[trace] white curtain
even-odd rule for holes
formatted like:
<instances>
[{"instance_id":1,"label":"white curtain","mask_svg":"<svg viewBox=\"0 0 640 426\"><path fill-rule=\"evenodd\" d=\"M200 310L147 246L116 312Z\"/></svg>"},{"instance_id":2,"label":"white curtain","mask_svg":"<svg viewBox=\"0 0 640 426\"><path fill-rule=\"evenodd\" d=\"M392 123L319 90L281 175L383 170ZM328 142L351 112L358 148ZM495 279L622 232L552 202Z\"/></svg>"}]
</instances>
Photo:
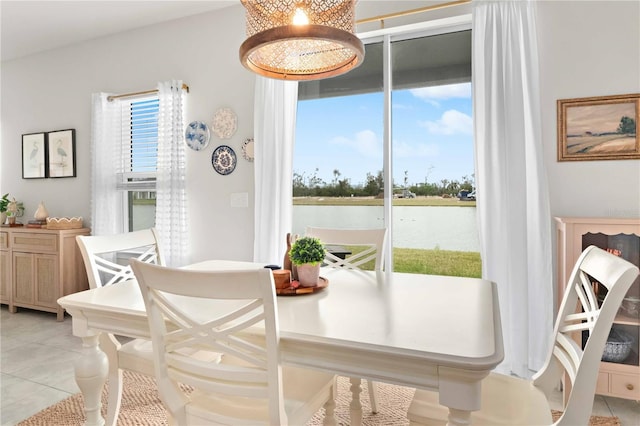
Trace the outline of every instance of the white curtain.
<instances>
[{"instance_id":1,"label":"white curtain","mask_svg":"<svg viewBox=\"0 0 640 426\"><path fill-rule=\"evenodd\" d=\"M182 88L182 81L175 81L159 82L158 87L159 104L158 123L158 156L156 190L156 213L155 226L158 232L165 259L167 265L176 267L185 265L189 259L187 207L186 192L186 164L184 134L184 92Z\"/></svg>"},{"instance_id":2,"label":"white curtain","mask_svg":"<svg viewBox=\"0 0 640 426\"><path fill-rule=\"evenodd\" d=\"M91 164L92 168L91 183L91 226L93 235L112 235L123 231L123 198L121 192L116 189L117 183L117 176L122 156L122 147L120 142L121 130L121 123L120 104L117 99L111 102L107 101L108 93L94 93L92 97L92 116L91 139L90 145L91 149Z\"/></svg>"},{"instance_id":3,"label":"white curtain","mask_svg":"<svg viewBox=\"0 0 640 426\"><path fill-rule=\"evenodd\" d=\"M543 148L541 135L538 66L535 14L535 3L528 1L473 1L473 71L472 76L476 156L477 207L482 261L483 277L497 283L498 287L504 338L505 358L499 370L525 377L542 366L552 330L553 312L552 256L551 247L551 221L546 176L543 163Z\"/></svg>"},{"instance_id":4,"label":"white curtain","mask_svg":"<svg viewBox=\"0 0 640 426\"><path fill-rule=\"evenodd\" d=\"M298 86L297 82L276 80L261 77L257 77L256 81L254 107L255 203L254 261L264 263L281 265L286 248L285 241L286 234L292 230L292 178Z\"/></svg>"}]
</instances>

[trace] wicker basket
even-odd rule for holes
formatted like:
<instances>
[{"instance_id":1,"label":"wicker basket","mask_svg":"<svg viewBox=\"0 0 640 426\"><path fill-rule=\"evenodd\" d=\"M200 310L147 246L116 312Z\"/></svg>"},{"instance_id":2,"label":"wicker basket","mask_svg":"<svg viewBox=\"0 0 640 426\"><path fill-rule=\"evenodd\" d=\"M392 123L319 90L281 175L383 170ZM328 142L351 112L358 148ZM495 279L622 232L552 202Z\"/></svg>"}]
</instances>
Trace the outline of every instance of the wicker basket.
<instances>
[{"instance_id":1,"label":"wicker basket","mask_svg":"<svg viewBox=\"0 0 640 426\"><path fill-rule=\"evenodd\" d=\"M65 217L60 218L47 218L47 229L77 229L83 227L83 217L70 217L72 218Z\"/></svg>"},{"instance_id":2,"label":"wicker basket","mask_svg":"<svg viewBox=\"0 0 640 426\"><path fill-rule=\"evenodd\" d=\"M608 337L602 357L602 361L619 363L624 361L628 357L635 342L634 336L623 330L612 327Z\"/></svg>"}]
</instances>

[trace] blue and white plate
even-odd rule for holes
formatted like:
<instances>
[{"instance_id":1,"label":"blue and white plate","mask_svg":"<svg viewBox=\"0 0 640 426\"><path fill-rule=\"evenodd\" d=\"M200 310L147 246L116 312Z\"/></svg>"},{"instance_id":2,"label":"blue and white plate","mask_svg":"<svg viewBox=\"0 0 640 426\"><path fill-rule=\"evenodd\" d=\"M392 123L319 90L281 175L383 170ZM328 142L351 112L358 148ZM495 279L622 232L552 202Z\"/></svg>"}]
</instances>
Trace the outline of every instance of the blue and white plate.
<instances>
[{"instance_id":1,"label":"blue and white plate","mask_svg":"<svg viewBox=\"0 0 640 426\"><path fill-rule=\"evenodd\" d=\"M206 123L199 121L192 121L187 127L185 134L185 141L188 146L193 150L200 151L204 149L208 146L210 138L210 131L208 126Z\"/></svg>"},{"instance_id":2,"label":"blue and white plate","mask_svg":"<svg viewBox=\"0 0 640 426\"><path fill-rule=\"evenodd\" d=\"M234 171L237 163L237 157L233 149L226 145L219 145L214 151L212 155L212 166L216 172L222 175L228 175Z\"/></svg>"}]
</instances>

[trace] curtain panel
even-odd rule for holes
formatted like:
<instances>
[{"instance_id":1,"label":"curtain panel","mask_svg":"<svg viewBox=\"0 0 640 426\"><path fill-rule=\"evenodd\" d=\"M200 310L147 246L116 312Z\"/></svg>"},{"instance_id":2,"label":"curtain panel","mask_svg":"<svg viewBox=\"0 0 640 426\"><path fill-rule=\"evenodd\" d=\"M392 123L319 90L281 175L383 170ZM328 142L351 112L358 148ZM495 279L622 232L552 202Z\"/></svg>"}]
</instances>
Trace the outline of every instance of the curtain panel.
<instances>
[{"instance_id":1,"label":"curtain panel","mask_svg":"<svg viewBox=\"0 0 640 426\"><path fill-rule=\"evenodd\" d=\"M541 133L535 4L529 1L476 1L472 10L472 74L474 129L476 149L477 208L483 277L497 283L504 337L505 359L499 370L527 378L543 365L553 327L553 294L551 228L548 188L543 161L543 147Z\"/></svg>"},{"instance_id":2,"label":"curtain panel","mask_svg":"<svg viewBox=\"0 0 640 426\"><path fill-rule=\"evenodd\" d=\"M117 189L117 176L120 171L120 167L122 155L122 145L120 141L122 124L119 99L109 102L106 98L111 94L103 93L94 93L92 99L91 142L90 141L91 159L91 226L93 235L111 235L122 232L124 225L123 211L124 207L122 194Z\"/></svg>"},{"instance_id":3,"label":"curtain panel","mask_svg":"<svg viewBox=\"0 0 640 426\"><path fill-rule=\"evenodd\" d=\"M158 117L158 160L156 178L156 211L155 226L158 233L166 264L175 267L182 266L188 263L189 257L186 185L186 159L184 137L184 92L182 88L182 81L175 81L159 82L158 87L159 106Z\"/></svg>"},{"instance_id":4,"label":"curtain panel","mask_svg":"<svg viewBox=\"0 0 640 426\"><path fill-rule=\"evenodd\" d=\"M287 233L291 232L292 224L292 201L293 157L297 103L298 83L294 81L281 81L257 76L255 90L254 118L255 146L254 151L255 177L254 262L281 264L286 250L285 239Z\"/></svg>"}]
</instances>

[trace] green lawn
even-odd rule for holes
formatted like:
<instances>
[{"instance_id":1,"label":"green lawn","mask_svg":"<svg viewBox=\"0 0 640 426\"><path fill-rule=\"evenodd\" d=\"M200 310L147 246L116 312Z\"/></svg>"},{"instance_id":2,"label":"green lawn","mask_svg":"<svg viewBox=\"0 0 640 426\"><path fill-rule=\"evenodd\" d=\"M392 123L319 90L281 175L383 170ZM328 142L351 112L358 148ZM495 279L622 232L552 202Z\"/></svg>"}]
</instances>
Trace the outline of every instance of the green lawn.
<instances>
[{"instance_id":1,"label":"green lawn","mask_svg":"<svg viewBox=\"0 0 640 426\"><path fill-rule=\"evenodd\" d=\"M481 278L481 261L479 252L469 252L442 250L436 249L433 250L421 249L394 248L394 272L401 272L436 275L459 276L477 278ZM355 254L364 249L360 246L346 246L346 248ZM368 270L373 270L375 262L371 261L362 268Z\"/></svg>"}]
</instances>

